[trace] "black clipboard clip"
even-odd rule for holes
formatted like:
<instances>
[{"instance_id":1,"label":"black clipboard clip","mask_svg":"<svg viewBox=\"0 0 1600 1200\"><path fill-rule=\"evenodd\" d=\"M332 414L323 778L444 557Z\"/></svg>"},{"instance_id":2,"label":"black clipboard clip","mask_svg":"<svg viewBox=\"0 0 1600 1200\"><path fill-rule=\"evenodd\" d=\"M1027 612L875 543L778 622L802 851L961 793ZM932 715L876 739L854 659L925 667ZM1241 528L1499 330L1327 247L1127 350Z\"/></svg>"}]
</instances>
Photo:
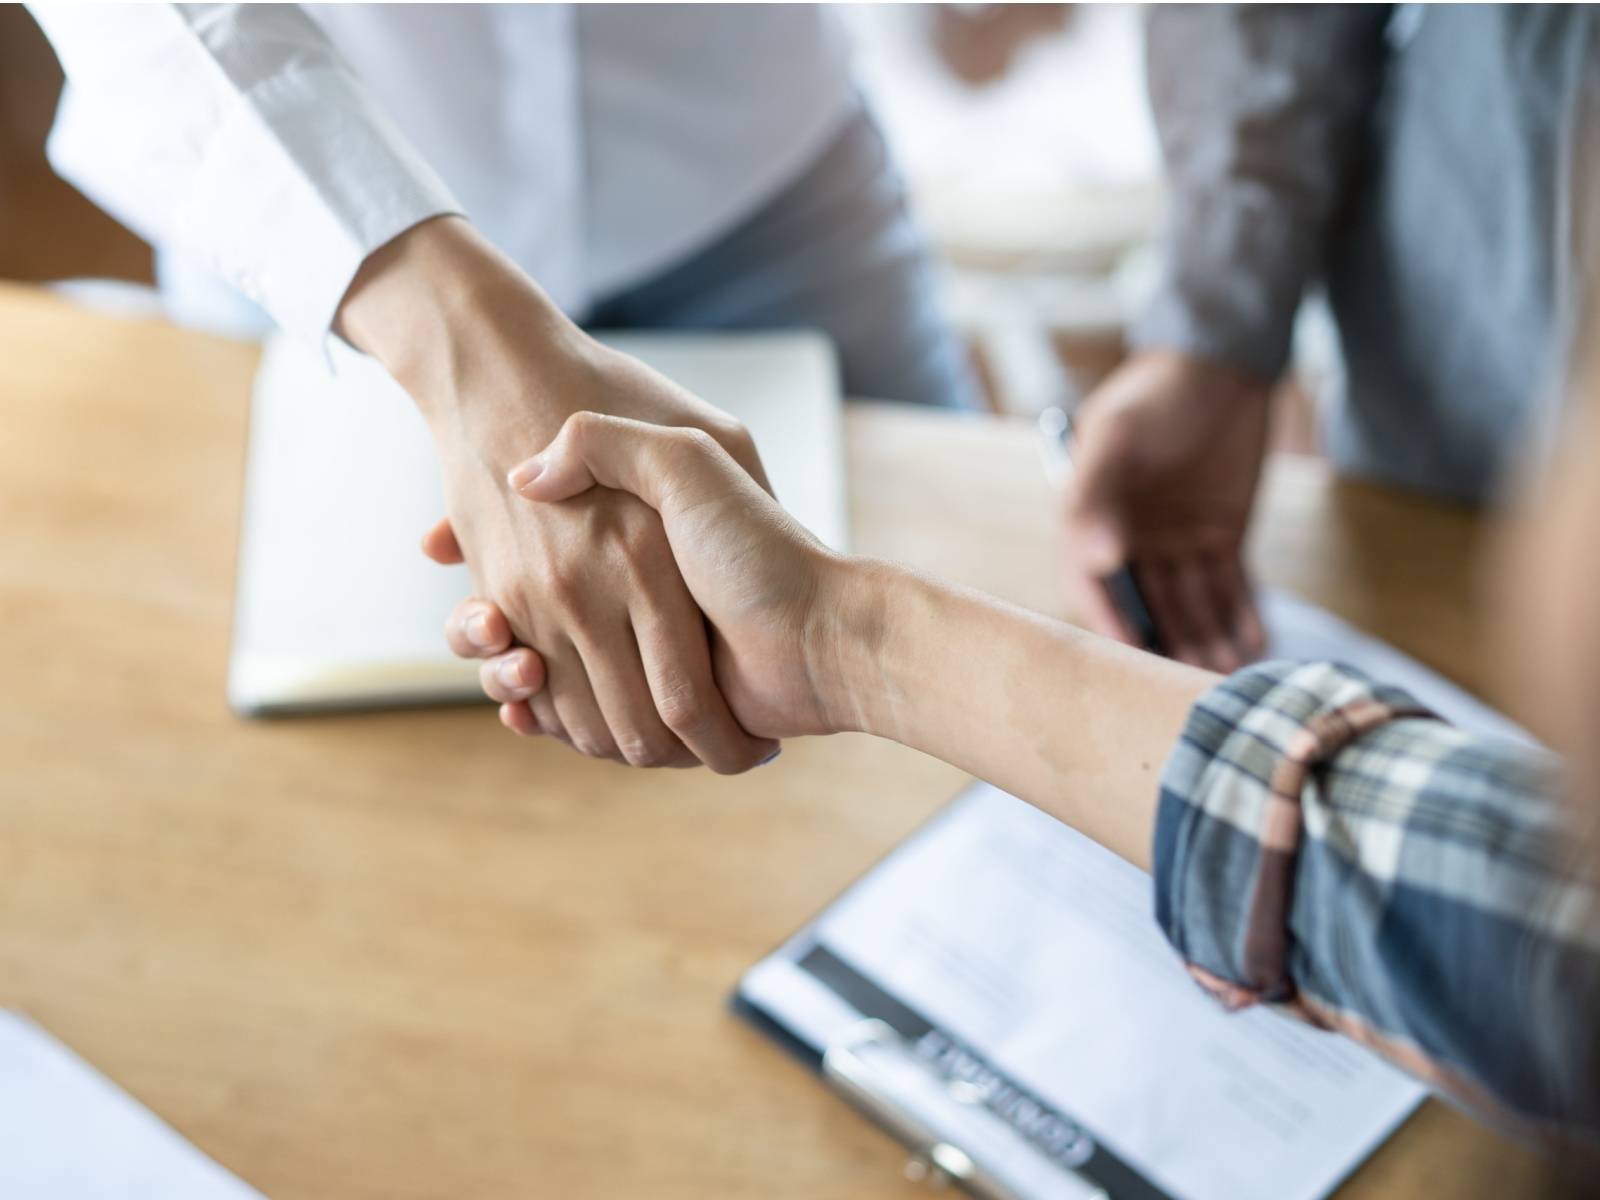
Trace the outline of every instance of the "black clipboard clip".
<instances>
[{"instance_id":1,"label":"black clipboard clip","mask_svg":"<svg viewBox=\"0 0 1600 1200\"><path fill-rule=\"evenodd\" d=\"M883 1019L871 1018L858 1022L824 1051L821 1064L824 1078L842 1097L910 1150L905 1172L907 1178L939 1188L953 1183L983 1200L1024 1200L972 1139L976 1137L991 1145L1008 1147L1010 1154L1027 1151L1014 1127L984 1107L990 1097L983 1085L961 1078L940 1079L914 1051L909 1041ZM1108 1192L1092 1180L1056 1163L1051 1168L1078 1186L1071 1189L1075 1200L1111 1200ZM969 1133L959 1143L949 1131L958 1125Z\"/></svg>"}]
</instances>

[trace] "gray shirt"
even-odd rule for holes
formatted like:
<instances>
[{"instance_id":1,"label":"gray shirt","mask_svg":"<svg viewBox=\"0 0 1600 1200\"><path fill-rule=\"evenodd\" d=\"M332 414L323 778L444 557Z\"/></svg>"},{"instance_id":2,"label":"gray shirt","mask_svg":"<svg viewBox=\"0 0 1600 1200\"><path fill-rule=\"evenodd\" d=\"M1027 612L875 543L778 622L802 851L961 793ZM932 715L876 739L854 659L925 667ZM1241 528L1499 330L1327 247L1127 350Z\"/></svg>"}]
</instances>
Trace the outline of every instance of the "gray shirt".
<instances>
[{"instance_id":1,"label":"gray shirt","mask_svg":"<svg viewBox=\"0 0 1600 1200\"><path fill-rule=\"evenodd\" d=\"M1487 496L1517 449L1543 426L1573 306L1571 196L1576 131L1600 79L1595 15L1588 7L1438 6L1162 7L1152 13L1147 39L1150 95L1168 168L1172 202L1160 287L1132 334L1136 346L1182 348L1271 378L1286 364L1297 305L1308 287L1324 285L1339 330L1345 367L1344 396L1327 423L1329 450L1349 471L1468 500Z\"/></svg>"}]
</instances>

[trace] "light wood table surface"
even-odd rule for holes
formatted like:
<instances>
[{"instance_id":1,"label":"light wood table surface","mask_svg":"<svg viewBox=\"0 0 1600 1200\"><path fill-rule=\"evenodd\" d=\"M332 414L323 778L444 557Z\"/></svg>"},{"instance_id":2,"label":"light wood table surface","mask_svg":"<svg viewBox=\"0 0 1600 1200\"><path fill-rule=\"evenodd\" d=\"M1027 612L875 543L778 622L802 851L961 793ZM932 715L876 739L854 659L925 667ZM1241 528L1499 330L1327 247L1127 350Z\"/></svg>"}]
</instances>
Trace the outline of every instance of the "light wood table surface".
<instances>
[{"instance_id":1,"label":"light wood table surface","mask_svg":"<svg viewBox=\"0 0 1600 1200\"><path fill-rule=\"evenodd\" d=\"M740 973L951 797L965 778L933 759L862 737L791 742L779 762L736 780L686 772L636 773L505 735L487 708L244 723L225 709L224 688L251 346L86 313L27 289L0 286L0 667L0 1003L25 1010L208 1153L270 1196L293 1200L436 1197L889 1197L921 1194L898 1178L899 1151L723 1006ZM860 407L846 418L855 548L901 558L1047 610L1056 605L1052 515L1032 440L1021 424ZM1314 463L1280 462L1271 473L1257 547L1266 578L1293 586L1482 690L1487 677L1467 593L1477 534L1465 515L1366 488L1333 484ZM1539 1159L1431 1103L1346 1188L1349 1197L1537 1195L1545 1188Z\"/></svg>"}]
</instances>

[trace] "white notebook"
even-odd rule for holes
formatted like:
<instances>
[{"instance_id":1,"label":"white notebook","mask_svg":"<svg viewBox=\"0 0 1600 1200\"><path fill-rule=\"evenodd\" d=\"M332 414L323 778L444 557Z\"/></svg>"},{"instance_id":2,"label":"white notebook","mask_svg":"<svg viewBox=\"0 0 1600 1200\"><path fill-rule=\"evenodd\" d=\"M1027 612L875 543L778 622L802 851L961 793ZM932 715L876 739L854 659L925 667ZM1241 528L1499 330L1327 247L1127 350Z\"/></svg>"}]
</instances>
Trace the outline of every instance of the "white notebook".
<instances>
[{"instance_id":1,"label":"white notebook","mask_svg":"<svg viewBox=\"0 0 1600 1200\"><path fill-rule=\"evenodd\" d=\"M315 355L284 337L269 340L254 387L229 686L231 706L244 715L481 700L475 665L453 658L443 640L444 620L472 587L465 567L443 568L425 559L417 547L422 533L445 513L433 440L411 401L375 362L339 345L331 374ZM744 422L754 435L778 499L825 543L843 550L847 526L837 372L831 345L817 333L771 334L632 334L603 336L605 342L634 355Z\"/></svg>"}]
</instances>

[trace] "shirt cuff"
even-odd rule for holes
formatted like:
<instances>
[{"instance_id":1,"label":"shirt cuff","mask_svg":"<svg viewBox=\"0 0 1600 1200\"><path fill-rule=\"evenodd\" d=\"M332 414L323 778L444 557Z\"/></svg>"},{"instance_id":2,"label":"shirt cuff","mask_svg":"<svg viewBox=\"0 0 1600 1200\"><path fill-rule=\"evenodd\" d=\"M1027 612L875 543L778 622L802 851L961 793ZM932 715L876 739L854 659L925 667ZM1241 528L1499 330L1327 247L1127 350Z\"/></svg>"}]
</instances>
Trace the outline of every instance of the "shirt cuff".
<instances>
[{"instance_id":1,"label":"shirt cuff","mask_svg":"<svg viewBox=\"0 0 1600 1200\"><path fill-rule=\"evenodd\" d=\"M1296 314L1315 252L1303 230L1276 206L1263 189L1241 182L1220 191L1176 195L1164 238L1156 290L1130 329L1129 342L1136 349L1170 349L1223 364L1272 382L1281 375L1289 360Z\"/></svg>"},{"instance_id":2,"label":"shirt cuff","mask_svg":"<svg viewBox=\"0 0 1600 1200\"><path fill-rule=\"evenodd\" d=\"M112 11L101 20L117 23L111 33L132 43L128 57L143 70L165 72L167 87L148 86L129 96L127 68L101 38L89 38L76 29L57 29L74 68L47 147L53 167L97 202L152 243L178 249L261 306L290 334L318 351L325 345L338 306L365 257L421 220L462 210L446 185L392 124L347 65L292 5L192 18L164 5L128 13ZM230 32L233 24L251 21L250 37Z\"/></svg>"},{"instance_id":3,"label":"shirt cuff","mask_svg":"<svg viewBox=\"0 0 1600 1200\"><path fill-rule=\"evenodd\" d=\"M344 294L367 256L424 219L462 211L447 187L370 102L362 88L342 69L327 69L326 77L305 90L316 102L297 97L289 103L296 111L273 114L268 98L266 117L283 132L264 149L279 162L265 177L267 185L246 196L237 181L264 178L259 164L252 171L252 157L263 149L246 150L252 139L245 130L219 129L216 143L219 155L200 177L195 203L225 199L236 206L214 264L223 277L268 311L289 334L322 352ZM262 113L241 107L230 119L243 123L259 122Z\"/></svg>"},{"instance_id":4,"label":"shirt cuff","mask_svg":"<svg viewBox=\"0 0 1600 1200\"><path fill-rule=\"evenodd\" d=\"M1259 1001L1286 1002L1294 999L1295 987L1289 965L1295 873L1303 831L1302 796L1317 766L1369 730L1397 718L1429 715L1407 692L1375 684L1358 671L1337 665L1272 662L1246 668L1218 684L1197 701L1161 778L1153 861L1156 920L1200 984L1231 1009Z\"/></svg>"}]
</instances>

